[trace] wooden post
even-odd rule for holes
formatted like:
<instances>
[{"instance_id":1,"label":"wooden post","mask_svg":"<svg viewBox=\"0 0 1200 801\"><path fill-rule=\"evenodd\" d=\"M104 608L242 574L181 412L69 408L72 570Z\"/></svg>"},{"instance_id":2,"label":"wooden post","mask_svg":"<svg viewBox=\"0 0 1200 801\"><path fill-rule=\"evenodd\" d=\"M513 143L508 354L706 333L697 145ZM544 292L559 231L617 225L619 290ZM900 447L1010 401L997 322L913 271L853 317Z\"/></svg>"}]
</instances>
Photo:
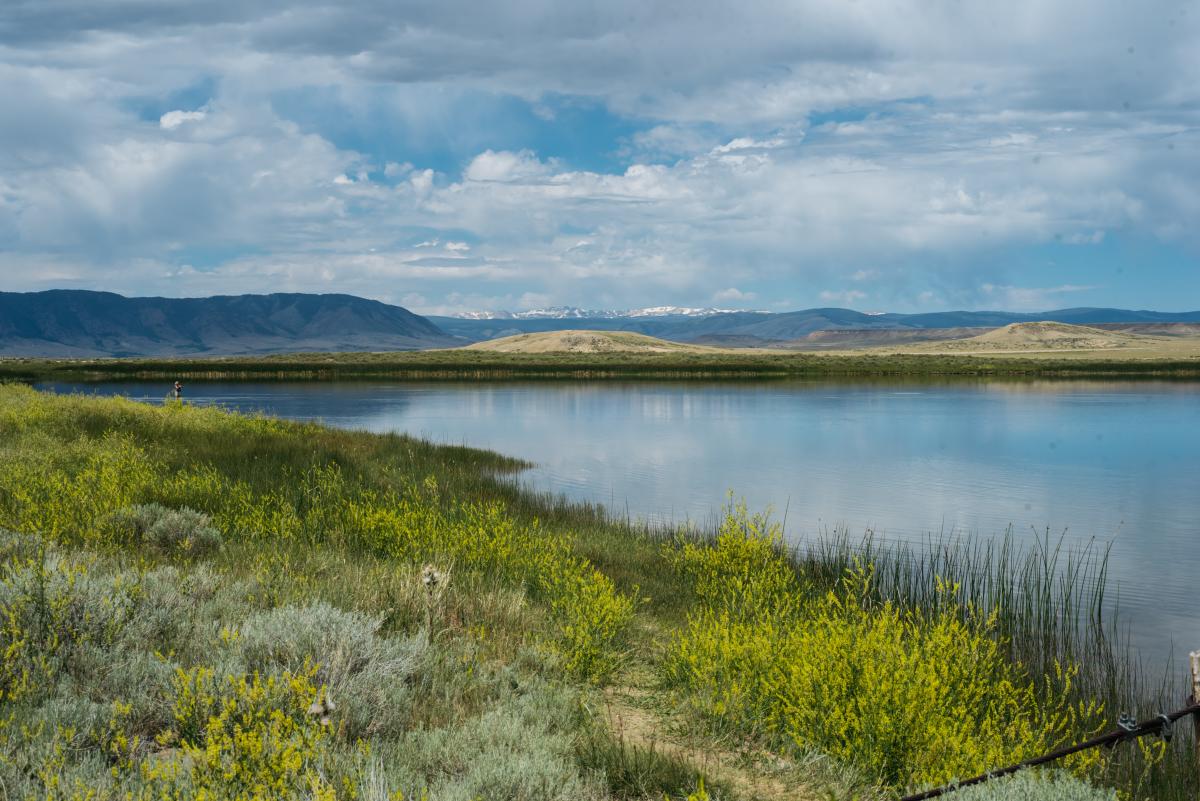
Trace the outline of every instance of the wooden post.
<instances>
[{"instance_id":1,"label":"wooden post","mask_svg":"<svg viewBox=\"0 0 1200 801\"><path fill-rule=\"evenodd\" d=\"M1189 658L1191 674L1192 695L1191 700L1191 704L1200 704L1200 651L1194 651L1189 654ZM1198 762L1200 762L1200 714L1193 714L1192 717L1194 726L1197 757Z\"/></svg>"}]
</instances>

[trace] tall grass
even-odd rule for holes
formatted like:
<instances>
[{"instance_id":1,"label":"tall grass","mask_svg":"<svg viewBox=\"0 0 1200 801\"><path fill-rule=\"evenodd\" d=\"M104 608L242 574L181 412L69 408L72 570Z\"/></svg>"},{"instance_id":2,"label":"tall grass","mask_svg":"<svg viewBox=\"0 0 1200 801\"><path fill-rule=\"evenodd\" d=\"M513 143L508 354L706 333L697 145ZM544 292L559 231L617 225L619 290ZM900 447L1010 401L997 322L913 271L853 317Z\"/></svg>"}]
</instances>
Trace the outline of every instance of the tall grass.
<instances>
[{"instance_id":1,"label":"tall grass","mask_svg":"<svg viewBox=\"0 0 1200 801\"><path fill-rule=\"evenodd\" d=\"M855 566L871 565L873 597L919 611L987 609L995 614L997 639L1013 663L1022 664L1031 675L1053 676L1055 664L1072 664L1077 670L1069 690L1073 699L1098 702L1110 722L1125 712L1141 719L1181 707L1188 692L1182 678L1140 658L1123 629L1118 602L1108 592L1109 547L1092 542L1074 548L1048 531L1031 541L1019 542L1011 529L998 539L974 539L961 536L927 537L923 542L883 541L871 533L855 540L845 529L797 545L787 552L797 572L815 588L832 588ZM1194 799L1200 777L1191 725L1178 725L1170 744L1152 738L1141 745L1121 744L1107 758L1101 778L1132 798L1175 800ZM954 588L950 595L937 589L938 585Z\"/></svg>"},{"instance_id":2,"label":"tall grass","mask_svg":"<svg viewBox=\"0 0 1200 801\"><path fill-rule=\"evenodd\" d=\"M817 587L833 586L850 570L864 564L872 566L872 594L914 609L937 610L946 606L994 611L997 616L997 632L1012 658L1041 673L1051 670L1055 661L1080 658L1084 664L1107 670L1119 659L1117 609L1106 601L1109 549L1090 541L1081 548L1068 547L1065 537L1054 538L1048 531L1031 540L1018 541L1010 527L999 539L932 535L919 542L881 540L870 532L856 541L844 530L795 545L790 555L802 576ZM952 585L952 593L939 589L939 581Z\"/></svg>"}]
</instances>

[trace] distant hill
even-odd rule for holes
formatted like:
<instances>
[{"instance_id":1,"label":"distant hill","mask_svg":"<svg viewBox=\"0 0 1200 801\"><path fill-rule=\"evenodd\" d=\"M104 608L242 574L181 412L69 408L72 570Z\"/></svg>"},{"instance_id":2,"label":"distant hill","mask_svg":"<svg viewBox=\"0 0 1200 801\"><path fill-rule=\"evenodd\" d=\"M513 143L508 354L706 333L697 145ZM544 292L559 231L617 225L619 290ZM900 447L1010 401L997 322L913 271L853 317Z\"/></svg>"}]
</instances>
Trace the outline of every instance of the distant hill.
<instances>
[{"instance_id":1,"label":"distant hill","mask_svg":"<svg viewBox=\"0 0 1200 801\"><path fill-rule=\"evenodd\" d=\"M827 329L814 331L802 338L769 345L773 347L794 350L832 350L880 347L916 343L963 339L993 330L989 328L893 328L889 329Z\"/></svg>"},{"instance_id":2,"label":"distant hill","mask_svg":"<svg viewBox=\"0 0 1200 801\"><path fill-rule=\"evenodd\" d=\"M1015 323L1049 321L1080 325L1121 324L1156 325L1200 322L1200 311L1180 313L1091 308L1066 309L1039 313L1019 313L999 311L959 311L916 314L867 314L847 309L818 308L785 313L733 312L701 316L667 315L654 317L585 319L468 319L436 317L429 318L447 333L473 341L482 341L516 334L560 330L608 330L631 331L673 341L728 345L769 346L803 339L818 331L876 331L914 329L991 329Z\"/></svg>"},{"instance_id":3,"label":"distant hill","mask_svg":"<svg viewBox=\"0 0 1200 801\"><path fill-rule=\"evenodd\" d=\"M1178 322L1171 323L1096 323L1095 327L1107 330L1117 330L1131 333L1155 336L1174 337L1200 337L1200 323L1190 323Z\"/></svg>"},{"instance_id":4,"label":"distant hill","mask_svg":"<svg viewBox=\"0 0 1200 801\"><path fill-rule=\"evenodd\" d=\"M970 337L938 342L928 342L912 347L914 351L945 351L983 353L988 352L1004 353L1058 351L1101 351L1127 349L1147 349L1173 346L1179 341L1175 338L1131 333L1117 330L1045 321L1011 324Z\"/></svg>"},{"instance_id":5,"label":"distant hill","mask_svg":"<svg viewBox=\"0 0 1200 801\"><path fill-rule=\"evenodd\" d=\"M346 295L284 294L225 296L189 299L129 298L109 293L72 290L58 290L34 293L0 293L0 355L64 357L228 355L315 351L363 351L412 350L463 344L426 319L400 307Z\"/></svg>"},{"instance_id":6,"label":"distant hill","mask_svg":"<svg viewBox=\"0 0 1200 801\"><path fill-rule=\"evenodd\" d=\"M509 353L608 353L621 352L644 353L687 352L710 352L710 348L671 342L631 332L596 331L557 331L551 332L522 334L469 345L464 349Z\"/></svg>"},{"instance_id":7,"label":"distant hill","mask_svg":"<svg viewBox=\"0 0 1200 801\"><path fill-rule=\"evenodd\" d=\"M1147 339L1141 335L1105 330L1094 327L1051 322L1012 324L971 338L965 341L973 344L1000 347L1022 346L1035 347L1092 349L1137 346Z\"/></svg>"}]
</instances>

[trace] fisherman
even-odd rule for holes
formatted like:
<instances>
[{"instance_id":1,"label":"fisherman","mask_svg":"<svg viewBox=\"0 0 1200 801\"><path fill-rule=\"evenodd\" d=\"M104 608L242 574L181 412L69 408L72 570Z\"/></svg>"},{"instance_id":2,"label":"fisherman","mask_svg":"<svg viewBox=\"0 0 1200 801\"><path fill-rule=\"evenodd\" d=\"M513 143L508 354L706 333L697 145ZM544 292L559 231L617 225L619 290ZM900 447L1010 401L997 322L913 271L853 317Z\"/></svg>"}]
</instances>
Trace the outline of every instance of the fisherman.
<instances>
[{"instance_id":1,"label":"fisherman","mask_svg":"<svg viewBox=\"0 0 1200 801\"><path fill-rule=\"evenodd\" d=\"M183 386L181 382L177 380L174 384L173 389L173 397L178 400L182 399L183 390Z\"/></svg>"}]
</instances>

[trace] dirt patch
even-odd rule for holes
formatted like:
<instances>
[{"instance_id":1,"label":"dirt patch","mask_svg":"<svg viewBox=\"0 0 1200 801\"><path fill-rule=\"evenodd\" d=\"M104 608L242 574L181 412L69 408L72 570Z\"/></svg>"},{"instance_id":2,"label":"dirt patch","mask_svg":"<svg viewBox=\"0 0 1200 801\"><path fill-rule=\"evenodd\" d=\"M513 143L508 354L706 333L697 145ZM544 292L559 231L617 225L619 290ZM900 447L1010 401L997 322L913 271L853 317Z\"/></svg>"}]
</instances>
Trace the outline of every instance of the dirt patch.
<instances>
[{"instance_id":1,"label":"dirt patch","mask_svg":"<svg viewBox=\"0 0 1200 801\"><path fill-rule=\"evenodd\" d=\"M656 696L645 688L626 686L608 689L605 693L605 713L608 724L615 737L631 746L652 751L684 762L695 767L698 774L703 774L727 788L744 801L806 801L827 797L806 786L796 775L799 767L775 755L748 747L733 749L707 739L684 734L677 720L654 708Z\"/></svg>"}]
</instances>

